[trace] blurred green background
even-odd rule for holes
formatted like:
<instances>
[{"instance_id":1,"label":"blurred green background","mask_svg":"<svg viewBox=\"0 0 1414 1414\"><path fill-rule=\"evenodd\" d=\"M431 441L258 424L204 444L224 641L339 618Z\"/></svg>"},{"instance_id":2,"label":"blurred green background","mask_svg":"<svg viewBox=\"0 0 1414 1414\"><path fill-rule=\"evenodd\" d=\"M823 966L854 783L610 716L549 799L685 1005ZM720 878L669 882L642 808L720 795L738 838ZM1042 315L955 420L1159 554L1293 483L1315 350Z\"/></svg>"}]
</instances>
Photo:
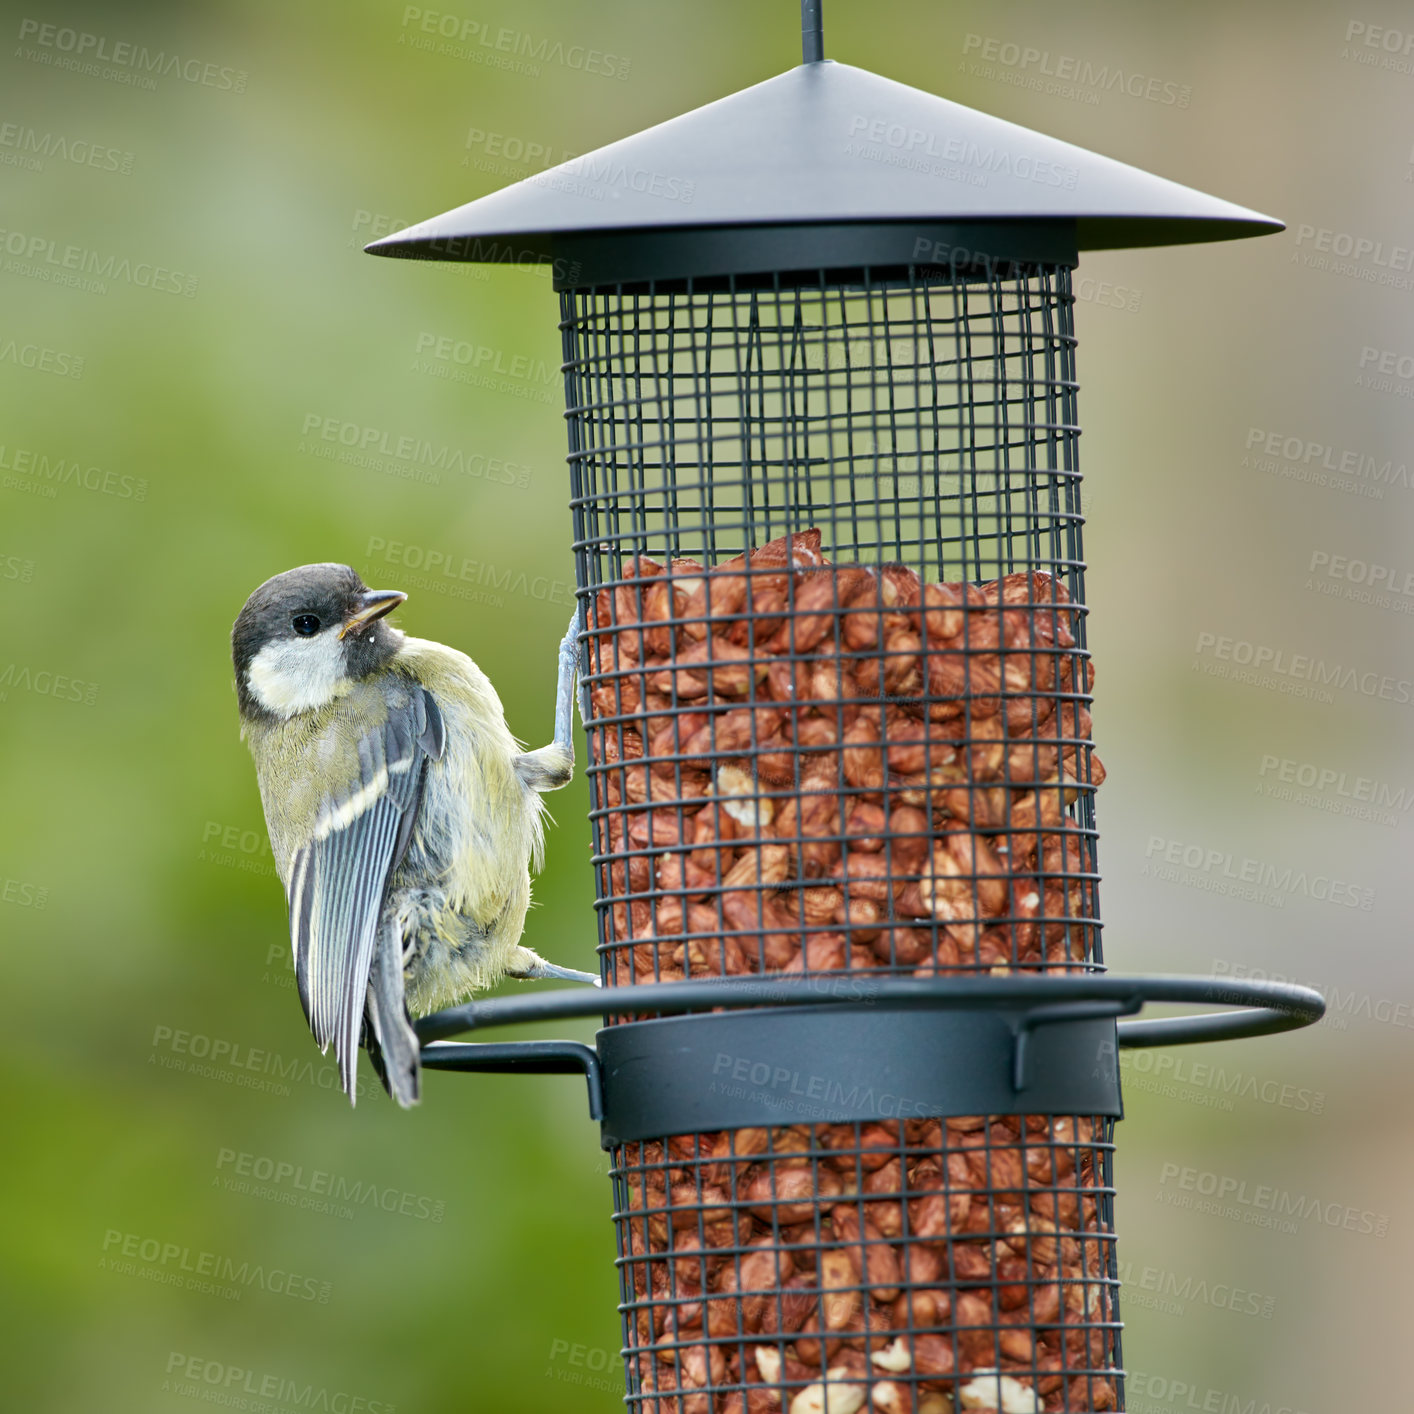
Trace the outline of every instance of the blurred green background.
<instances>
[{"instance_id":1,"label":"blurred green background","mask_svg":"<svg viewBox=\"0 0 1414 1414\"><path fill-rule=\"evenodd\" d=\"M287 970L284 914L229 680L228 627L251 587L294 563L344 559L375 585L408 588L407 628L469 650L496 683L518 736L545 739L572 569L554 297L535 273L373 260L366 240L458 204L563 159L781 71L799 57L795 4L469 0L462 9L212 0L212 4L5 5L0 69L0 926L7 980L0 1296L5 1409L179 1413L207 1401L245 1409L609 1411L621 1398L609 1183L577 1081L429 1076L421 1110L400 1114L374 1089L352 1114L307 1035ZM1397 1353L1411 1308L1409 862L1414 772L1408 693L1411 639L1413 368L1414 20L1395 4L1007 5L829 1L826 52L1286 219L1285 235L1231 245L1085 256L1078 309L1098 746L1110 773L1098 802L1109 961L1126 969L1273 973L1338 989L1332 1021L1293 1036L1134 1062L1117 1166L1132 1409L1396 1408ZM591 964L593 929L583 782L561 795L527 941L561 962ZM417 47L427 13L557 46L566 57L510 70ZM1259 648L1341 666L1328 701L1218 675ZM471 341L520 370L500 388L467 386L418 353L429 337ZM401 437L462 453L457 471L388 456ZM1280 881L1256 900L1220 890L1249 858ZM1089 86L1056 90L1063 59L1088 68ZM174 56L151 84L132 51ZM1325 901L1320 877L1369 907Z\"/></svg>"}]
</instances>

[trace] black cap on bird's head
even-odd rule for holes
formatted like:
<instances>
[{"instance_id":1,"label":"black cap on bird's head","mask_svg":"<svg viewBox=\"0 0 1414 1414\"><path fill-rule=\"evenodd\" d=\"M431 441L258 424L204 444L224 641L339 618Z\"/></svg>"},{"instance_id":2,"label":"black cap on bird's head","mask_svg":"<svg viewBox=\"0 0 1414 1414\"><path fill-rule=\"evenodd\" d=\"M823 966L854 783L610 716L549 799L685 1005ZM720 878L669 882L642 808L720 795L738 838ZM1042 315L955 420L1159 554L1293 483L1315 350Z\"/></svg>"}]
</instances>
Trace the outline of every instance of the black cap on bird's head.
<instances>
[{"instance_id":1,"label":"black cap on bird's head","mask_svg":"<svg viewBox=\"0 0 1414 1414\"><path fill-rule=\"evenodd\" d=\"M241 714L249 718L285 718L326 705L349 684L380 669L397 653L404 636L383 618L408 597L400 591L370 591L355 570L343 564L325 563L298 567L268 579L251 594L232 627L232 652Z\"/></svg>"}]
</instances>

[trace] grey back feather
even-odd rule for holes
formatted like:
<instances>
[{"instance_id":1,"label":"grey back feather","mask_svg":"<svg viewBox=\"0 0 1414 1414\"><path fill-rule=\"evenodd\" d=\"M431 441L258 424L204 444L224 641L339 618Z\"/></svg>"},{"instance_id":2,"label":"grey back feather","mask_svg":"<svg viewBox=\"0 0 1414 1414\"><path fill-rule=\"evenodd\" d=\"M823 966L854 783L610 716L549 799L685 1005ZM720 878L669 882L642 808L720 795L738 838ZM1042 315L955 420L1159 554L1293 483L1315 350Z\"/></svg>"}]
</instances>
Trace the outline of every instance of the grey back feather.
<instances>
[{"instance_id":1,"label":"grey back feather","mask_svg":"<svg viewBox=\"0 0 1414 1414\"><path fill-rule=\"evenodd\" d=\"M358 741L358 777L322 808L312 839L293 856L289 887L290 920L300 998L316 1041L324 1048L333 1042L345 1091L354 1098L358 1042L388 883L412 836L428 760L440 758L446 742L442 718L434 700L422 688L412 687L399 702L390 702L386 720ZM388 946L400 946L400 940L389 938Z\"/></svg>"}]
</instances>

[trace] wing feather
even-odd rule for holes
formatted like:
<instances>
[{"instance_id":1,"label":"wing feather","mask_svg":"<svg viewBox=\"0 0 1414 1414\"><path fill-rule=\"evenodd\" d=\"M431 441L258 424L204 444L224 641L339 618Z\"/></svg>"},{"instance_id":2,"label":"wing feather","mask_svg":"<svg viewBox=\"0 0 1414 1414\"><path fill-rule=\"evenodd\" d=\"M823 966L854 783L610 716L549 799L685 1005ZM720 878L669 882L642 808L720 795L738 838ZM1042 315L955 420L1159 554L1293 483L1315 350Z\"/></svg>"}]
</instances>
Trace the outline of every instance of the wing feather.
<instances>
[{"instance_id":1,"label":"wing feather","mask_svg":"<svg viewBox=\"0 0 1414 1414\"><path fill-rule=\"evenodd\" d=\"M359 776L321 811L310 842L295 854L290 873L288 897L293 950L300 997L313 1034L322 1049L334 1044L344 1090L352 1096L369 978L377 944L380 918L390 879L411 838L428 760L440 757L444 742L441 714L426 691L416 687L402 705L390 706L386 722L358 742Z\"/></svg>"}]
</instances>

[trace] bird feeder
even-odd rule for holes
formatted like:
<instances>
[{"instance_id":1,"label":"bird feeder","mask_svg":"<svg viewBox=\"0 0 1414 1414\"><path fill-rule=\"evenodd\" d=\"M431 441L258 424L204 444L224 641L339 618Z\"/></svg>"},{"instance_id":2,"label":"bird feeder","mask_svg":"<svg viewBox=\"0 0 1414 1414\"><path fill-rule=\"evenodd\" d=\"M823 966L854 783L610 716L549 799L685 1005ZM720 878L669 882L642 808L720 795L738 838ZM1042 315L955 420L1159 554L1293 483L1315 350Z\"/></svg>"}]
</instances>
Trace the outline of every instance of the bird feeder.
<instances>
[{"instance_id":1,"label":"bird feeder","mask_svg":"<svg viewBox=\"0 0 1414 1414\"><path fill-rule=\"evenodd\" d=\"M657 1414L1110 1410L1124 1407L1111 1159L1121 1104L1117 1047L1255 1035L1310 1023L1325 1007L1318 993L1274 984L1106 974L1102 959L1093 801L1104 771L1092 746L1072 275L1081 250L1221 240L1276 232L1280 222L821 55L819 5L806 0L802 66L374 243L370 252L417 259L548 261L559 294L602 993L588 988L478 1001L420 1021L426 1066L465 1070L583 1071L611 1160L628 1405ZM495 1024L598 1014L597 1043L448 1041ZM1157 1020L1128 1019L1148 1001L1240 1005L1240 1010Z\"/></svg>"}]
</instances>

